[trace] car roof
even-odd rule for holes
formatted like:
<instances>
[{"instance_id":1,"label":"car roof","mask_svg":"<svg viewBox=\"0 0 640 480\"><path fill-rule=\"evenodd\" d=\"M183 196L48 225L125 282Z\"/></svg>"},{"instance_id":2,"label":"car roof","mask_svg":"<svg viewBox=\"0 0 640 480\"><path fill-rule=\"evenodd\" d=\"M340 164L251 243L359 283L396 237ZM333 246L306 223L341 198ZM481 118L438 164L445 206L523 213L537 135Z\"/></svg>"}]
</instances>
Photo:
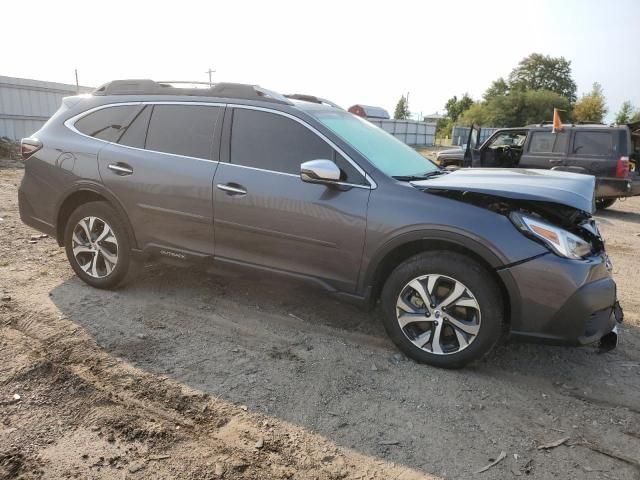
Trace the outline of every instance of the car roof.
<instances>
[{"instance_id":1,"label":"car roof","mask_svg":"<svg viewBox=\"0 0 640 480\"><path fill-rule=\"evenodd\" d=\"M157 82L147 79L132 79L130 80L115 80L102 85L91 93L95 96L116 96L139 95L180 96L208 97L242 99L284 104L292 103L283 95L256 85L229 83L204 84L200 82L167 81Z\"/></svg>"},{"instance_id":2,"label":"car roof","mask_svg":"<svg viewBox=\"0 0 640 480\"><path fill-rule=\"evenodd\" d=\"M221 103L232 103L281 109L293 108L307 112L323 110L330 111L345 111L341 107L330 101L313 95L303 94L290 94L286 95L254 85L231 83L222 83L210 84L203 82L170 81L158 82L146 79L134 79L132 80L114 80L99 87L91 94L96 100L101 98L110 103L115 99L119 103L139 101L155 102L160 101L176 101L185 102L211 101Z\"/></svg>"},{"instance_id":3,"label":"car roof","mask_svg":"<svg viewBox=\"0 0 640 480\"><path fill-rule=\"evenodd\" d=\"M579 130L592 130L596 129L609 130L626 130L630 127L626 125L609 125L592 123L594 124L563 124L563 129L570 130L574 129ZM496 132L502 132L536 131L551 132L554 127L550 124L546 124L542 125L538 124L534 124L521 127L509 127L496 129Z\"/></svg>"},{"instance_id":4,"label":"car roof","mask_svg":"<svg viewBox=\"0 0 640 480\"><path fill-rule=\"evenodd\" d=\"M569 130L574 129L579 130L584 129L593 130L591 129L613 130L617 130L629 128L625 125L611 125L596 123L578 123L576 124L563 124L562 127ZM552 131L553 127L551 124L547 124L543 125L530 125L524 128L532 130L543 131Z\"/></svg>"}]
</instances>

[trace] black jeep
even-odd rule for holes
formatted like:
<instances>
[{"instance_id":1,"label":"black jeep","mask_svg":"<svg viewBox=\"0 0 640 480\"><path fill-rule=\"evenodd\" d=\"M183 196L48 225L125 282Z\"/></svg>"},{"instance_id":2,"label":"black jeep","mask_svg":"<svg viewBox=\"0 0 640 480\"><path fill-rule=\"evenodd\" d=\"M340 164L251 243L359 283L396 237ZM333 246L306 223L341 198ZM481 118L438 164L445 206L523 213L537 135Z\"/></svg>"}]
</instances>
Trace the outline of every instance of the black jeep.
<instances>
[{"instance_id":1,"label":"black jeep","mask_svg":"<svg viewBox=\"0 0 640 480\"><path fill-rule=\"evenodd\" d=\"M564 126L562 132L552 133L552 126L548 124L532 125L520 128L507 128L498 130L485 141L481 146L477 146L475 139L480 138L480 129L474 126L470 131L466 149L460 152L460 165L476 167L525 168L561 170L593 175L596 177L596 204L598 208L606 208L612 206L617 198L640 195L640 177L636 168L636 164L640 158L640 122L628 125L576 124Z\"/></svg>"}]
</instances>

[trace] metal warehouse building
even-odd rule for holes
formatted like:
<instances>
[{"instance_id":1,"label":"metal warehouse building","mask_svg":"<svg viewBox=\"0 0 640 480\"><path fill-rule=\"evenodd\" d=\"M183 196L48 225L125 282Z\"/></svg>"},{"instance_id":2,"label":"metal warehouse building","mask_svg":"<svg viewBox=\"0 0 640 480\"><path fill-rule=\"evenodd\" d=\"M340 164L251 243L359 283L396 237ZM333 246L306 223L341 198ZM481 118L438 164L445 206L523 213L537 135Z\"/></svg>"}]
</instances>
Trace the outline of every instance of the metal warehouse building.
<instances>
[{"instance_id":1,"label":"metal warehouse building","mask_svg":"<svg viewBox=\"0 0 640 480\"><path fill-rule=\"evenodd\" d=\"M40 128L59 107L63 97L77 94L75 85L50 82L2 76L0 76L0 137L7 137L14 140L29 136ZM80 87L80 93L88 92L94 89L86 87Z\"/></svg>"}]
</instances>

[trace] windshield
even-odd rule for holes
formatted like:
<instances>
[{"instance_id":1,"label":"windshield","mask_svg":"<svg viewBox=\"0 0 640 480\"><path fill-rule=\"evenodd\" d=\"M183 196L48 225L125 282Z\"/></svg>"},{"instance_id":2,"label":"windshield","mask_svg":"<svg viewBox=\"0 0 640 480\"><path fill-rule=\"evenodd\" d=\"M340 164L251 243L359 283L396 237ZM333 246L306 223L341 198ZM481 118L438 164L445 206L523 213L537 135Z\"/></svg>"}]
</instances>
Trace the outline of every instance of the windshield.
<instances>
[{"instance_id":1,"label":"windshield","mask_svg":"<svg viewBox=\"0 0 640 480\"><path fill-rule=\"evenodd\" d=\"M439 170L437 166L410 147L386 132L367 121L347 112L337 111L320 111L316 110L311 113L322 123L358 151L380 170L390 176L419 176Z\"/></svg>"}]
</instances>

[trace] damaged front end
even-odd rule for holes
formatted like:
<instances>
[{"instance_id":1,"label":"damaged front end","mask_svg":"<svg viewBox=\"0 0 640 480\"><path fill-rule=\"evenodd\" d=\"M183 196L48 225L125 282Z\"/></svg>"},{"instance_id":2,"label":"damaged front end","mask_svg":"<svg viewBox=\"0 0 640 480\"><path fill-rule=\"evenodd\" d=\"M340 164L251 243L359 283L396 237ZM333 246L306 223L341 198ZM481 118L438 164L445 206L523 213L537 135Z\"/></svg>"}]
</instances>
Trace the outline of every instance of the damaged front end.
<instances>
[{"instance_id":1,"label":"damaged front end","mask_svg":"<svg viewBox=\"0 0 640 480\"><path fill-rule=\"evenodd\" d=\"M550 267L582 272L573 276L589 284L564 285L564 295L555 295L559 314L540 327L541 315L534 312L541 307L535 301L523 315L531 324L522 326L521 336L537 336L558 343L575 340L581 344L599 342L601 351L609 351L617 346L618 334L617 326L623 319L622 310L616 298L615 283L611 278L612 265L605 250L604 242L593 216L593 177L583 175L561 176L546 175L542 178L533 178L527 174L526 182L521 182L518 175L524 173L496 171L484 176L484 182L467 170L470 174L457 176L458 171L432 180L412 182L415 187L431 194L445 197L491 211L508 218L522 234L546 247L553 255L547 258L531 261L532 266L523 265L512 269L516 275L523 275L523 283L538 285L542 293L553 287L545 277L544 271ZM587 272L598 264L597 282ZM527 330L541 329L540 336ZM538 281L532 280L532 275L540 276ZM464 183L465 177L473 181ZM508 180L515 180L512 185Z\"/></svg>"},{"instance_id":2,"label":"damaged front end","mask_svg":"<svg viewBox=\"0 0 640 480\"><path fill-rule=\"evenodd\" d=\"M589 213L575 208L550 202L514 199L469 191L465 191L438 189L424 189L434 194L477 206L508 217L516 227L526 236L542 244L556 254L563 257L576 260L585 258L591 255L605 254L604 243L595 220Z\"/></svg>"}]
</instances>

